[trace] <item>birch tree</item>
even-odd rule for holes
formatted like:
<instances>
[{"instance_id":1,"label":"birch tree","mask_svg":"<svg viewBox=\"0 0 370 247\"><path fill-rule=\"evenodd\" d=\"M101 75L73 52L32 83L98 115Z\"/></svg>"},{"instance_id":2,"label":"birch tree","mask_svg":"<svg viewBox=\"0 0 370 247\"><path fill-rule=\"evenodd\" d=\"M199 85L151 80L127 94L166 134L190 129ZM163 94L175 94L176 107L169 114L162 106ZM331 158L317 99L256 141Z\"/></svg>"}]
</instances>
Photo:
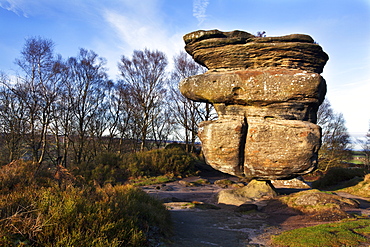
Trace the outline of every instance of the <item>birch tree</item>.
<instances>
[{"instance_id":1,"label":"birch tree","mask_svg":"<svg viewBox=\"0 0 370 247\"><path fill-rule=\"evenodd\" d=\"M148 137L153 136L153 125L164 112L161 109L165 101L166 93L167 91L165 87L166 81L166 68L168 63L165 54L159 51L151 51L147 49L142 51L136 50L134 51L131 60L123 55L118 66L121 74L122 82L126 87L129 92L130 96L132 111L132 122L137 128L138 140L140 143L140 150L147 148L147 141Z\"/></svg>"}]
</instances>

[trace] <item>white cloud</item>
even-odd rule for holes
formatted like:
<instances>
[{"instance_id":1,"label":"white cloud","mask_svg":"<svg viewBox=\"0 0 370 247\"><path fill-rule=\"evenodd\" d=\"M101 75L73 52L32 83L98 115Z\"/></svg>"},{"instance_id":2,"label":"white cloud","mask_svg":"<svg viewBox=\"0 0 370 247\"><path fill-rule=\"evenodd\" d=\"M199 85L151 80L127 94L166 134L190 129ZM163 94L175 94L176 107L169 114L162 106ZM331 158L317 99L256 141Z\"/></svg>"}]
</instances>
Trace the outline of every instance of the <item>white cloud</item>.
<instances>
[{"instance_id":1,"label":"white cloud","mask_svg":"<svg viewBox=\"0 0 370 247\"><path fill-rule=\"evenodd\" d=\"M200 25L205 21L207 17L206 12L207 7L209 3L209 0L193 0L193 15L198 21L198 25Z\"/></svg>"},{"instance_id":2,"label":"white cloud","mask_svg":"<svg viewBox=\"0 0 370 247\"><path fill-rule=\"evenodd\" d=\"M28 17L24 7L26 3L25 1L21 0L0 0L0 7L9 11L13 12L18 15L23 15L24 17Z\"/></svg>"},{"instance_id":3,"label":"white cloud","mask_svg":"<svg viewBox=\"0 0 370 247\"><path fill-rule=\"evenodd\" d=\"M25 0L0 0L0 7L9 11L13 12L19 16L22 16L28 18L33 16L40 15L47 16L55 18L55 16L59 15L63 15L63 12L72 12L79 9L79 14L83 13L83 10L81 13L81 2L74 0L66 0L62 1L56 0L39 0L35 1Z\"/></svg>"},{"instance_id":4,"label":"white cloud","mask_svg":"<svg viewBox=\"0 0 370 247\"><path fill-rule=\"evenodd\" d=\"M178 34L169 34L166 23L158 9L158 7L153 4L148 6L144 4L140 6L134 5L125 5L125 11L122 11L114 9L105 9L102 16L112 29L116 36L112 38L117 40L117 45L119 49L118 53L130 57L133 50L138 50L146 48L153 50L159 50L165 53L168 57L170 63L172 59L172 56L180 51L183 47L182 35Z\"/></svg>"}]
</instances>

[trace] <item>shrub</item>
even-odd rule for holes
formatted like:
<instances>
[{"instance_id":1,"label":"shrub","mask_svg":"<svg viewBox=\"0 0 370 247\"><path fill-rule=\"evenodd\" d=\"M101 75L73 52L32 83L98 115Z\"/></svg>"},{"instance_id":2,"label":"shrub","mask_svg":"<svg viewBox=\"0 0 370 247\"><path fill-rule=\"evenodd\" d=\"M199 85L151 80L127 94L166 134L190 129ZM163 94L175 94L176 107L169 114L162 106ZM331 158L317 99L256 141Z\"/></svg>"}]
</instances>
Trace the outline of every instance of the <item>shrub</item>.
<instances>
[{"instance_id":1,"label":"shrub","mask_svg":"<svg viewBox=\"0 0 370 247\"><path fill-rule=\"evenodd\" d=\"M166 175L171 174L175 176L182 175L192 175L195 171L195 164L197 160L196 156L185 151L179 148L172 148L170 149L159 149L148 151L133 153L125 154L123 157L123 166L127 169L125 169L132 177L151 176L155 176Z\"/></svg>"},{"instance_id":2,"label":"shrub","mask_svg":"<svg viewBox=\"0 0 370 247\"><path fill-rule=\"evenodd\" d=\"M328 171L325 175L316 181L312 182L312 187L315 188L322 189L337 185L342 182L350 180L356 177L363 177L367 172L366 170L362 169L353 169L337 167L335 167L328 170Z\"/></svg>"},{"instance_id":3,"label":"shrub","mask_svg":"<svg viewBox=\"0 0 370 247\"><path fill-rule=\"evenodd\" d=\"M165 175L170 176L187 176L195 173L195 165L199 160L196 155L188 152L180 148L172 148L168 149L161 149L132 153L127 153L122 155L111 153L106 153L99 156L93 161L89 163L84 163L72 169L75 176L83 177L85 182L90 184L97 183L102 186L105 184L109 183L113 185L122 184L128 180L128 178L153 177Z\"/></svg>"},{"instance_id":4,"label":"shrub","mask_svg":"<svg viewBox=\"0 0 370 247\"><path fill-rule=\"evenodd\" d=\"M106 186L96 189L91 187L84 189L69 187L65 191L55 188L42 188L30 187L18 192L14 191L9 195L0 195L0 209L2 220L0 224L0 246L18 246L22 245L43 246L149 246L157 242L159 238L168 236L170 227L169 213L161 203L148 195L140 189L129 186Z\"/></svg>"},{"instance_id":5,"label":"shrub","mask_svg":"<svg viewBox=\"0 0 370 247\"><path fill-rule=\"evenodd\" d=\"M37 170L38 165L29 161L17 160L1 167L0 168L0 189L1 193L7 193L7 192L21 187L30 186L34 184L46 184L50 183L51 175L49 171L45 171Z\"/></svg>"},{"instance_id":6,"label":"shrub","mask_svg":"<svg viewBox=\"0 0 370 247\"><path fill-rule=\"evenodd\" d=\"M123 164L121 155L114 153L103 153L99 155L91 162L86 162L74 167L73 172L76 177L80 176L84 179L85 183L89 183L93 184L93 182L97 183L102 186L107 183L116 184L121 184L125 182L129 176L129 175L122 165Z\"/></svg>"},{"instance_id":7,"label":"shrub","mask_svg":"<svg viewBox=\"0 0 370 247\"><path fill-rule=\"evenodd\" d=\"M141 190L131 186L113 186L109 184L103 187L96 187L85 184L80 187L75 187L71 183L62 190L52 178L52 172L48 172L48 169L42 169L30 162L17 161L0 168L0 246L146 246L155 245L159 238L168 236L170 229L169 213L159 201L151 197Z\"/></svg>"}]
</instances>

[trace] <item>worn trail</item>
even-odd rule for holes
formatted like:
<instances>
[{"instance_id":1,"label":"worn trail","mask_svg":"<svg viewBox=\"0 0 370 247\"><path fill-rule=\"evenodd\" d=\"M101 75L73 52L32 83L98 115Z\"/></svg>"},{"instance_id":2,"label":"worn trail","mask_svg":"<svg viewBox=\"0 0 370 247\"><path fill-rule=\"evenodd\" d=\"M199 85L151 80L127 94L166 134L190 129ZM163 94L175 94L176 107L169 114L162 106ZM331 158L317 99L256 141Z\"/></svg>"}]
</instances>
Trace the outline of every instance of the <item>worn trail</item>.
<instances>
[{"instance_id":1,"label":"worn trail","mask_svg":"<svg viewBox=\"0 0 370 247\"><path fill-rule=\"evenodd\" d=\"M178 181L162 185L147 186L143 188L148 193L164 201L170 210L173 222L174 234L171 243L167 243L161 246L172 247L200 247L217 246L234 247L257 246L269 246L269 242L271 235L278 234L285 230L325 223L326 222L313 222L309 220L303 215L298 215L294 212L279 207L279 205L270 205L270 210L266 211L263 202L259 202L259 206L261 210L253 212L243 213L235 211L236 206L217 204L215 196L222 189L212 182L217 179L226 178L221 176L213 177L207 175L207 179L213 183L209 184L195 187L187 186ZM360 202L360 209L351 209L351 212L361 215L370 215L370 204L367 198L361 198L345 193L341 193L342 196L355 199ZM196 208L189 208L189 202L202 203L216 205L219 209L209 208L202 209ZM181 180L187 182L199 180L202 177L194 177ZM279 191L285 194L289 190L279 189ZM291 192L297 192L295 189Z\"/></svg>"}]
</instances>

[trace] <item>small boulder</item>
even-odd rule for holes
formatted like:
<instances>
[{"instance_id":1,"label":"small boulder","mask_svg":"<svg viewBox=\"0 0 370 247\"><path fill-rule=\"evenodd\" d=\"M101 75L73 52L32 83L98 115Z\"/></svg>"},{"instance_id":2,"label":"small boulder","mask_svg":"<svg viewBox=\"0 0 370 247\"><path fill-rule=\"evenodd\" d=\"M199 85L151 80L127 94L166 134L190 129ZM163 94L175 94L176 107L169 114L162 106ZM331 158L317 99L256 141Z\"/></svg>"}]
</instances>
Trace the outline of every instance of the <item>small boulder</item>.
<instances>
[{"instance_id":1,"label":"small boulder","mask_svg":"<svg viewBox=\"0 0 370 247\"><path fill-rule=\"evenodd\" d=\"M178 181L179 184L185 187L190 187L193 185L191 183L183 180Z\"/></svg>"},{"instance_id":2,"label":"small boulder","mask_svg":"<svg viewBox=\"0 0 370 247\"><path fill-rule=\"evenodd\" d=\"M285 188L302 189L309 189L311 188L306 182L301 179L297 178L293 178L295 179L285 180L273 180L271 181L272 185L276 188L280 187L281 188Z\"/></svg>"},{"instance_id":3,"label":"small boulder","mask_svg":"<svg viewBox=\"0 0 370 247\"><path fill-rule=\"evenodd\" d=\"M261 199L266 198L272 198L278 195L269 181L263 181L253 180L246 186L241 188L229 190L223 190L219 192L218 197L218 203L233 205L239 206L248 202L252 202Z\"/></svg>"},{"instance_id":4,"label":"small boulder","mask_svg":"<svg viewBox=\"0 0 370 247\"><path fill-rule=\"evenodd\" d=\"M219 179L221 180L217 180L213 183L216 185L222 188L227 188L233 184L234 182L228 179Z\"/></svg>"}]
</instances>

